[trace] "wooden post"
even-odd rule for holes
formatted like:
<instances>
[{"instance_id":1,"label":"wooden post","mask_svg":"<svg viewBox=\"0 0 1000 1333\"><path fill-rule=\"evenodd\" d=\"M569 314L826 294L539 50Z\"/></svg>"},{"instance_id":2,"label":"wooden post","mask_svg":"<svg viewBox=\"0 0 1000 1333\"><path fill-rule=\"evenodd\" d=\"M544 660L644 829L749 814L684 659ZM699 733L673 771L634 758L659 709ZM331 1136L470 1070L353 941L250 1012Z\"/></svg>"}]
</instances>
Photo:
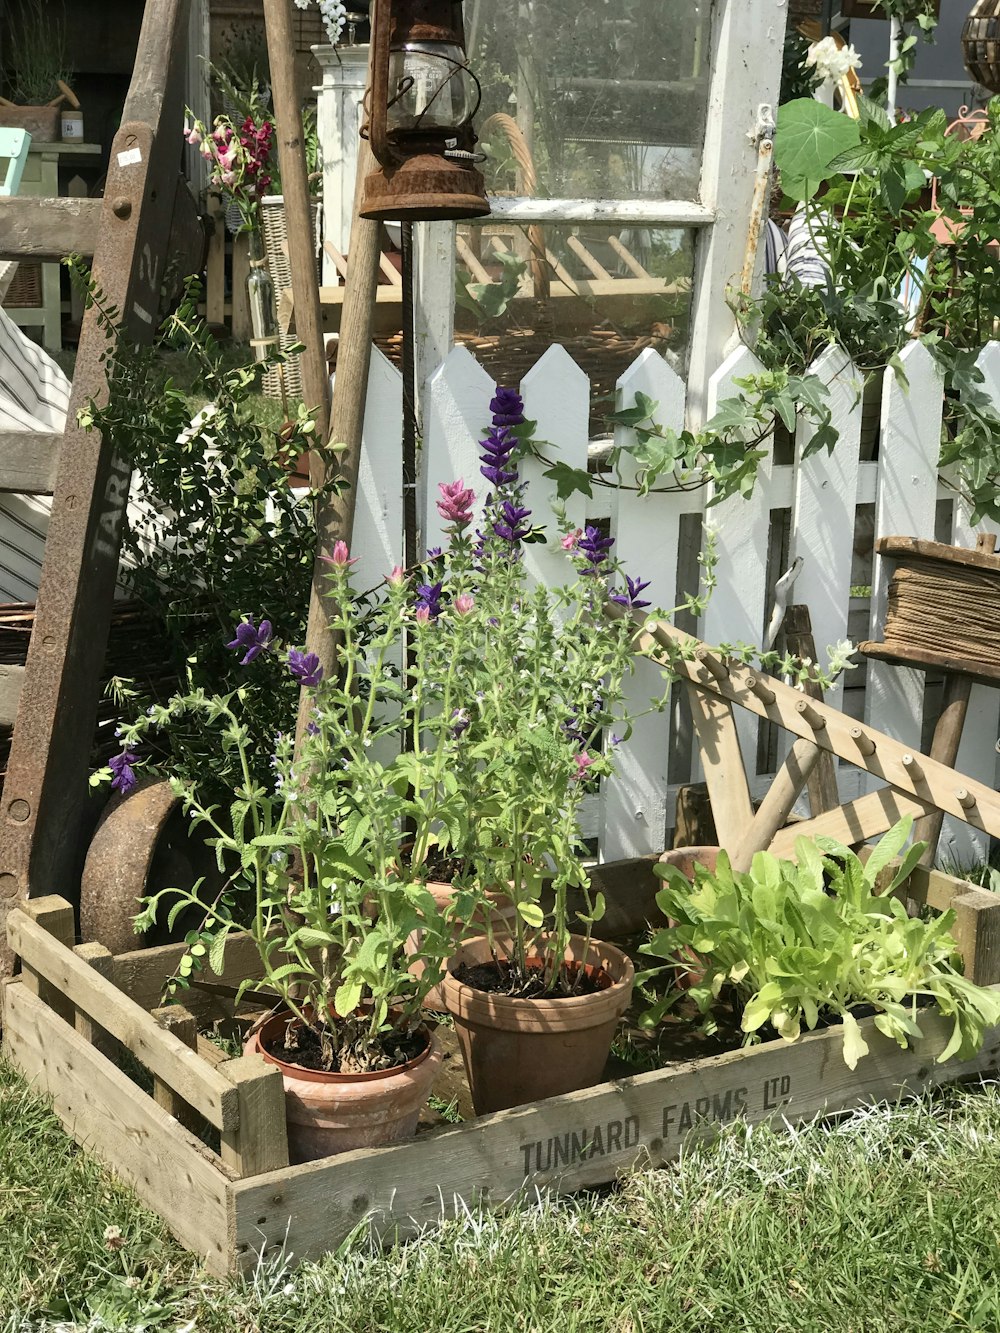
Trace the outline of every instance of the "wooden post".
<instances>
[{"instance_id":1,"label":"wooden post","mask_svg":"<svg viewBox=\"0 0 1000 1333\"><path fill-rule=\"evenodd\" d=\"M245 234L239 234L232 239L232 273L231 328L234 341L247 343L253 335L247 280L250 272L249 251L249 237Z\"/></svg>"},{"instance_id":2,"label":"wooden post","mask_svg":"<svg viewBox=\"0 0 1000 1333\"><path fill-rule=\"evenodd\" d=\"M929 756L952 768L956 761L970 701L972 681L968 676L949 673L946 677L941 712L936 725ZM943 821L943 812L939 809L917 820L914 827L914 839L928 844L919 864L930 867L934 861Z\"/></svg>"},{"instance_id":3,"label":"wooden post","mask_svg":"<svg viewBox=\"0 0 1000 1333\"><path fill-rule=\"evenodd\" d=\"M75 915L72 906L63 898L53 895L26 901L18 905L21 911L43 929L68 948L73 948L75 941ZM22 963L22 980L27 989L45 1003L69 1023L74 1023L75 1011L71 1001L27 963Z\"/></svg>"},{"instance_id":4,"label":"wooden post","mask_svg":"<svg viewBox=\"0 0 1000 1333\"><path fill-rule=\"evenodd\" d=\"M208 198L208 208L211 228L206 265L205 317L207 325L220 327L225 321L225 255L226 233L224 215L218 195L210 194Z\"/></svg>"},{"instance_id":5,"label":"wooden post","mask_svg":"<svg viewBox=\"0 0 1000 1333\"><path fill-rule=\"evenodd\" d=\"M953 933L963 955L965 976L982 985L1000 984L1000 896L987 890L970 886L969 891L951 899L950 907L956 912L956 922Z\"/></svg>"},{"instance_id":6,"label":"wooden post","mask_svg":"<svg viewBox=\"0 0 1000 1333\"><path fill-rule=\"evenodd\" d=\"M93 1017L78 1007L74 1007L74 1025L76 1032L105 1056L111 1057L117 1044L107 1031L95 1021ZM74 951L79 958L86 962L102 976L113 982L115 971L115 959L109 950L102 945L95 942L88 942L75 947Z\"/></svg>"},{"instance_id":7,"label":"wooden post","mask_svg":"<svg viewBox=\"0 0 1000 1333\"><path fill-rule=\"evenodd\" d=\"M168 1005L152 1010L152 1016L160 1027L176 1036L191 1050L197 1050L198 1029L196 1017L181 1005ZM200 1127L201 1118L186 1101L175 1092L171 1086L160 1077L154 1075L153 1096L157 1104L186 1127L195 1132Z\"/></svg>"},{"instance_id":8,"label":"wooden post","mask_svg":"<svg viewBox=\"0 0 1000 1333\"><path fill-rule=\"evenodd\" d=\"M731 704L687 682L687 691L693 720L698 739L720 846L728 849L738 844L754 817L737 730Z\"/></svg>"},{"instance_id":9,"label":"wooden post","mask_svg":"<svg viewBox=\"0 0 1000 1333\"><path fill-rule=\"evenodd\" d=\"M835 766L832 755L822 752L808 779L807 787L811 815L815 817L837 807L840 802ZM787 607L782 627L788 652L797 657L815 662L818 656L808 608L800 604L794 604ZM814 681L806 681L802 689L807 697L821 700L823 696L822 688Z\"/></svg>"},{"instance_id":10,"label":"wooden post","mask_svg":"<svg viewBox=\"0 0 1000 1333\"><path fill-rule=\"evenodd\" d=\"M329 435L330 394L313 239L312 206L310 199L301 112L295 74L291 7L288 0L264 0L264 13L287 225L287 242L298 338L305 346L301 362L305 404L317 413L317 437L324 441ZM315 470L322 472L322 460L316 460Z\"/></svg>"},{"instance_id":11,"label":"wooden post","mask_svg":"<svg viewBox=\"0 0 1000 1333\"><path fill-rule=\"evenodd\" d=\"M268 1063L258 1054L249 1054L220 1065L219 1070L237 1087L239 1098L239 1116L236 1130L222 1132L221 1144L223 1162L244 1178L287 1167L289 1163L284 1090L281 1074L277 1067Z\"/></svg>"},{"instance_id":12,"label":"wooden post","mask_svg":"<svg viewBox=\"0 0 1000 1333\"><path fill-rule=\"evenodd\" d=\"M754 853L768 848L778 831L784 827L794 804L819 760L821 750L814 742L800 738L794 744L766 794L755 817L732 851L731 862L734 870L743 872L749 869Z\"/></svg>"}]
</instances>

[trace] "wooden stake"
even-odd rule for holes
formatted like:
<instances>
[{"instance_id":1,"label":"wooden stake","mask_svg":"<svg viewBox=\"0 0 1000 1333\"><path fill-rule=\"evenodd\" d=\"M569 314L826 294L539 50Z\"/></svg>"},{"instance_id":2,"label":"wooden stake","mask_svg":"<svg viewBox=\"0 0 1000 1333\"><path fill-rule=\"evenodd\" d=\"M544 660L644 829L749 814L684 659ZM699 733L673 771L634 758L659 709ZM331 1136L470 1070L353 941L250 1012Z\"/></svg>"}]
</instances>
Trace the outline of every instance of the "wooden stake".
<instances>
[{"instance_id":1,"label":"wooden stake","mask_svg":"<svg viewBox=\"0 0 1000 1333\"><path fill-rule=\"evenodd\" d=\"M970 700L972 682L967 676L950 673L946 676L941 711L930 748L930 757L952 768L957 758ZM943 821L943 811L936 810L915 822L914 839L928 844L919 863L924 866L932 866L935 858Z\"/></svg>"},{"instance_id":2,"label":"wooden stake","mask_svg":"<svg viewBox=\"0 0 1000 1333\"><path fill-rule=\"evenodd\" d=\"M317 438L325 440L329 434L330 394L314 246L312 214L301 112L295 77L292 14L288 0L264 0L264 13L275 117L279 140L282 186L287 224L287 243L296 316L296 336L305 346L301 361L305 403L317 413ZM318 485L324 480L324 466L320 458L310 463L311 480Z\"/></svg>"},{"instance_id":3,"label":"wooden stake","mask_svg":"<svg viewBox=\"0 0 1000 1333\"><path fill-rule=\"evenodd\" d=\"M822 751L814 742L800 738L793 745L782 767L776 775L753 820L732 851L731 858L733 869L737 871L749 870L753 855L768 848L775 836L785 825L794 804L819 760Z\"/></svg>"}]
</instances>

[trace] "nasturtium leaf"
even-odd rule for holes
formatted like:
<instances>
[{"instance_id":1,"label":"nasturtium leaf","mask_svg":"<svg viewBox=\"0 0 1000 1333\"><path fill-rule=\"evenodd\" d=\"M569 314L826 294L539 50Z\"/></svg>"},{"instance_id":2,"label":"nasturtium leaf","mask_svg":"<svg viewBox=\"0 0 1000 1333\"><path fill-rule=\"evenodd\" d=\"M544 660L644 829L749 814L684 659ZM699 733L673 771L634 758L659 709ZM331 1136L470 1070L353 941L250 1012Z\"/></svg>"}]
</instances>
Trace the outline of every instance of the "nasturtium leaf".
<instances>
[{"instance_id":1,"label":"nasturtium leaf","mask_svg":"<svg viewBox=\"0 0 1000 1333\"><path fill-rule=\"evenodd\" d=\"M860 140L857 122L810 98L799 98L779 107L775 148L775 161L782 174L783 186L787 193L789 180L806 181L810 194L831 174L830 165L837 156L856 146Z\"/></svg>"}]
</instances>

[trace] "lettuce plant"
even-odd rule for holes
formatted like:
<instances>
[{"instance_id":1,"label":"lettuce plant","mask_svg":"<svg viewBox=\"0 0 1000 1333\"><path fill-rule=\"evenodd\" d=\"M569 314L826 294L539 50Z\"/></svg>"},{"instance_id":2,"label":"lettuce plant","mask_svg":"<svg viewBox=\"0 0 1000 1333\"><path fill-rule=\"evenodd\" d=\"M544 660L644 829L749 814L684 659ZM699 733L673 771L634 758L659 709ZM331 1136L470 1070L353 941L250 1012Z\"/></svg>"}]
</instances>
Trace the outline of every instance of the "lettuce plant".
<instances>
[{"instance_id":1,"label":"lettuce plant","mask_svg":"<svg viewBox=\"0 0 1000 1333\"><path fill-rule=\"evenodd\" d=\"M655 867L665 884L657 896L658 906L674 924L657 932L642 951L670 961L694 953L704 962L704 976L689 990L711 1031L715 1025L711 1010L724 987L733 987L741 1007L744 1044L758 1042L767 1023L788 1043L822 1022L838 1017L844 1026L843 1060L852 1070L868 1049L854 1010L875 1010L874 1026L904 1047L920 1035L919 1009L929 1002L954 1021L951 1037L938 1059L970 1058L981 1045L986 1028L1000 1022L1000 995L965 979L951 930L956 916L950 910L928 921L908 916L905 904L892 894L910 874L924 847L911 845L883 892L877 882L906 843L912 822L908 816L888 832L866 861L830 839L797 840L795 861L781 860L764 851L755 855L749 873L735 873L723 852L714 873L697 866L694 885L674 866ZM654 1025L678 996L674 990L643 1015L645 1024ZM642 985L666 970L660 965L636 978Z\"/></svg>"}]
</instances>

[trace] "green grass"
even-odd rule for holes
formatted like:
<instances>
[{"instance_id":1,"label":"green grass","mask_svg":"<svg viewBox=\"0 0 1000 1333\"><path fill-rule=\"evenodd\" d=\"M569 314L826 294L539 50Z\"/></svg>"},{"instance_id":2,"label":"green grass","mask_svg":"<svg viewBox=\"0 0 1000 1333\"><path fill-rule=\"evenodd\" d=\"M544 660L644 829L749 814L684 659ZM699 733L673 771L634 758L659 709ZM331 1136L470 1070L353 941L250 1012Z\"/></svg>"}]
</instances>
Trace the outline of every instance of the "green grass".
<instances>
[{"instance_id":1,"label":"green grass","mask_svg":"<svg viewBox=\"0 0 1000 1333\"><path fill-rule=\"evenodd\" d=\"M267 1265L238 1283L208 1279L154 1218L70 1144L45 1106L0 1065L0 1217L6 1253L0 1268L0 1331L151 1328L200 1333L587 1333L913 1333L1000 1329L1000 1135L1000 1084L951 1090L895 1108L880 1107L787 1133L731 1126L715 1145L695 1148L677 1167L637 1174L613 1190L562 1202L536 1198L518 1212L448 1222L407 1245L381 1253L359 1236L323 1261L296 1269Z\"/></svg>"}]
</instances>

